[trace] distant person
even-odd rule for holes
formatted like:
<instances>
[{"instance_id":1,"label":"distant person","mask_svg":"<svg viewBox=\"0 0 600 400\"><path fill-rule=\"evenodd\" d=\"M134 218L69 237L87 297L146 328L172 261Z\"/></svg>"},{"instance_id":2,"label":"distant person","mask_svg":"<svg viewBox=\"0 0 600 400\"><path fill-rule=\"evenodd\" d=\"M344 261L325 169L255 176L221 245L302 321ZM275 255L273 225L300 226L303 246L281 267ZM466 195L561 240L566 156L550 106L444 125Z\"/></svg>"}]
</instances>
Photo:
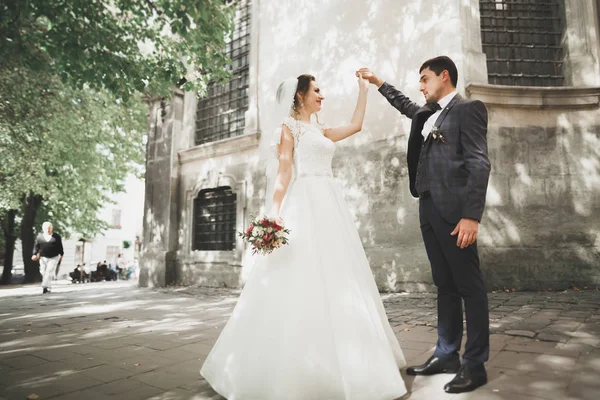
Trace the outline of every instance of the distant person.
<instances>
[{"instance_id":1,"label":"distant person","mask_svg":"<svg viewBox=\"0 0 600 400\"><path fill-rule=\"evenodd\" d=\"M109 262L107 267L106 263L106 259L104 262L104 267L106 267L106 273L109 274L109 279L107 280L111 280L115 281L118 279L118 275L116 271Z\"/></svg>"},{"instance_id":2,"label":"distant person","mask_svg":"<svg viewBox=\"0 0 600 400\"><path fill-rule=\"evenodd\" d=\"M78 264L76 268L75 268L73 272L69 273L69 275L71 278L73 283L79 282L82 283L87 279L89 280L89 275L87 274L82 266Z\"/></svg>"},{"instance_id":3,"label":"distant person","mask_svg":"<svg viewBox=\"0 0 600 400\"><path fill-rule=\"evenodd\" d=\"M49 222L44 222L42 226L42 234L39 235L34 246L32 261L40 261L40 271L42 275L42 282L43 294L49 293L51 289L52 279L57 269L58 264L62 261L64 251L61 238L57 233L53 233L53 225Z\"/></svg>"},{"instance_id":4,"label":"distant person","mask_svg":"<svg viewBox=\"0 0 600 400\"><path fill-rule=\"evenodd\" d=\"M119 278L125 278L125 271L126 263L125 258L124 258L122 253L119 253L115 263L115 267Z\"/></svg>"}]
</instances>

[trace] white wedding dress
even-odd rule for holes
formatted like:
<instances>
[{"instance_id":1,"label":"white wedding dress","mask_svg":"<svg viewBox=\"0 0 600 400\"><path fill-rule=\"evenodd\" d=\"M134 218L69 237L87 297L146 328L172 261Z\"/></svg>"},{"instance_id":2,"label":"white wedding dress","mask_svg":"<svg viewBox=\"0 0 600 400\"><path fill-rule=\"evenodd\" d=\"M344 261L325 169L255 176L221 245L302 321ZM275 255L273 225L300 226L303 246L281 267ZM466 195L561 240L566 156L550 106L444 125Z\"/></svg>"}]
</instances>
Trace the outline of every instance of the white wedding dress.
<instances>
[{"instance_id":1,"label":"white wedding dress","mask_svg":"<svg viewBox=\"0 0 600 400\"><path fill-rule=\"evenodd\" d=\"M257 257L234 311L201 369L201 374L218 393L230 400L390 400L407 393L399 369L406 364L398 342L390 326L355 225L339 185L333 177L331 165L335 146L316 125L287 118L283 121L291 130L294 137L294 163L296 178L289 186L281 211L286 227L291 230L289 244L266 256Z\"/></svg>"}]
</instances>

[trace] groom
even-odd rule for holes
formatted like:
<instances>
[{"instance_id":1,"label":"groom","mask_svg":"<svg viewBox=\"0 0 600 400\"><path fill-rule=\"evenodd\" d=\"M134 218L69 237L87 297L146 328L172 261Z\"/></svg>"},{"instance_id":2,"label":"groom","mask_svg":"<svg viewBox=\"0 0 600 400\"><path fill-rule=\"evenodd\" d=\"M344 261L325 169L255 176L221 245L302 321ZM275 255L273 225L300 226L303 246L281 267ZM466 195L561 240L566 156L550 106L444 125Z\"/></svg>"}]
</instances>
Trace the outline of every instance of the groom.
<instances>
[{"instance_id":1,"label":"groom","mask_svg":"<svg viewBox=\"0 0 600 400\"><path fill-rule=\"evenodd\" d=\"M464 99L456 90L458 74L454 61L444 55L425 61L420 69L420 89L427 103L421 107L391 85L385 82L366 67L357 72L379 87L379 91L393 107L412 120L407 155L411 194L419 199L420 227L431 267L433 279L438 291L438 339L434 353L423 365L409 367L406 372L411 375L429 375L441 373L457 373L443 389L450 394L471 391L487 383L487 375L484 365L489 355L489 323L487 294L480 269L476 239L484 207L490 171L486 139L488 118L486 107L481 101ZM463 299L465 304L467 328L467 340L461 364L459 353L463 332Z\"/></svg>"}]
</instances>

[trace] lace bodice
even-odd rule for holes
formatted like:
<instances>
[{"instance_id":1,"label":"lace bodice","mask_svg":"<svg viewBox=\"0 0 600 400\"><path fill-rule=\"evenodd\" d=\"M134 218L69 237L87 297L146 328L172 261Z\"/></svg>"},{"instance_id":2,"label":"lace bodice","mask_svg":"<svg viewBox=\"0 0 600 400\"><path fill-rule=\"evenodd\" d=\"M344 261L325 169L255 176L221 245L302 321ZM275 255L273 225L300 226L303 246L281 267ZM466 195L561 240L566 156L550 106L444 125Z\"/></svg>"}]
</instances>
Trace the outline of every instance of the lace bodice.
<instances>
[{"instance_id":1,"label":"lace bodice","mask_svg":"<svg viewBox=\"0 0 600 400\"><path fill-rule=\"evenodd\" d=\"M308 176L332 176L332 161L335 150L335 144L330 140L324 136L321 128L314 124L309 124L289 117L284 119L283 123L290 129L294 138L294 149L293 160L297 178Z\"/></svg>"}]
</instances>

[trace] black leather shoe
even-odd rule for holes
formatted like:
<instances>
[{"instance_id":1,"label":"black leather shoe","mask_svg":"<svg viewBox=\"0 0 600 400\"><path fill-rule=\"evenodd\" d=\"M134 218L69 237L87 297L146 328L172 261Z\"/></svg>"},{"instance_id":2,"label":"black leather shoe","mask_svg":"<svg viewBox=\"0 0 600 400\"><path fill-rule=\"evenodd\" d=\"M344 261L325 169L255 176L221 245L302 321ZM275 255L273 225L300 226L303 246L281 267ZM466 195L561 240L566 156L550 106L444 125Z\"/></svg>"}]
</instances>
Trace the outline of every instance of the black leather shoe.
<instances>
[{"instance_id":1,"label":"black leather shoe","mask_svg":"<svg viewBox=\"0 0 600 400\"><path fill-rule=\"evenodd\" d=\"M484 365L482 364L471 366L465 364L461 366L456 376L448 383L444 387L445 392L450 393L459 393L472 391L487 383L487 374Z\"/></svg>"},{"instance_id":2,"label":"black leather shoe","mask_svg":"<svg viewBox=\"0 0 600 400\"><path fill-rule=\"evenodd\" d=\"M50 291L48 288L44 287L43 290L43 294L49 293Z\"/></svg>"},{"instance_id":3,"label":"black leather shoe","mask_svg":"<svg viewBox=\"0 0 600 400\"><path fill-rule=\"evenodd\" d=\"M459 370L460 366L460 361L458 357L444 358L440 358L432 356L423 364L418 366L412 366L407 368L407 374L415 376L418 375L432 375L442 373L455 373Z\"/></svg>"}]
</instances>

